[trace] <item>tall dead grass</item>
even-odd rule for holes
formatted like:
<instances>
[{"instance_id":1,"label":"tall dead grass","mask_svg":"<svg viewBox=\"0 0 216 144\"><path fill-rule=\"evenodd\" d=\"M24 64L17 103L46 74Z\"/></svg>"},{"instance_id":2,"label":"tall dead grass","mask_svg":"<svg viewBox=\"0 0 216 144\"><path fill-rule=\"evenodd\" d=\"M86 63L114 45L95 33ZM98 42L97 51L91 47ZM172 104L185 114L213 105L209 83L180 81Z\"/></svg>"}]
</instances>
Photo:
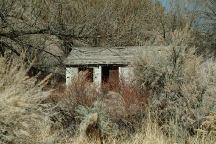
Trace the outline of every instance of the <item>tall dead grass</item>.
<instances>
[{"instance_id":1,"label":"tall dead grass","mask_svg":"<svg viewBox=\"0 0 216 144\"><path fill-rule=\"evenodd\" d=\"M105 143L110 144L173 144L177 143L194 144L206 144L215 143L216 139L212 136L205 137L207 136L201 135L203 134L192 136L188 135L188 136L184 138L177 136L179 135L183 135L182 131L178 131L178 128L174 131L179 134L177 135L165 135L162 129L158 124L159 123L155 120L157 119L152 119L151 113L148 113L148 115L146 119L142 122L142 127L134 134L128 137L118 137L120 138L113 137L109 137L106 141L102 141ZM81 139L78 137L72 137L74 138L70 138L64 139L64 143L79 144L100 144L101 142L101 141L96 139L92 139L91 141Z\"/></svg>"},{"instance_id":2,"label":"tall dead grass","mask_svg":"<svg viewBox=\"0 0 216 144\"><path fill-rule=\"evenodd\" d=\"M25 75L26 71L25 67L21 63L23 62L21 61L6 61L3 57L0 61L0 143L44 143L52 142L52 135L50 129L51 125L51 121L49 119L49 113L46 112L48 105L42 103L42 101L49 95L41 91L41 87L35 85L36 80L34 78L30 78Z\"/></svg>"}]
</instances>

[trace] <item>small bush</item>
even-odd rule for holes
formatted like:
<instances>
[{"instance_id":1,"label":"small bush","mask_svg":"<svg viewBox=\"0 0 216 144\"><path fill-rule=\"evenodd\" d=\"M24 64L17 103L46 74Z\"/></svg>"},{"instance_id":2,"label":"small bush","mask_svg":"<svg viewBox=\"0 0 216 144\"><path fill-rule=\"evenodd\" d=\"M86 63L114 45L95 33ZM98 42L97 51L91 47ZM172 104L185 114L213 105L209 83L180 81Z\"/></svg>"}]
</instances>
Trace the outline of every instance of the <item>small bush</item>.
<instances>
[{"instance_id":1,"label":"small bush","mask_svg":"<svg viewBox=\"0 0 216 144\"><path fill-rule=\"evenodd\" d=\"M93 107L88 107L80 106L76 108L76 112L79 114L78 118L82 120L82 122L80 126L80 129L84 129L86 130L86 134L89 135L92 133L94 133L94 130L99 130L101 134L99 137L103 138L103 135L107 136L108 135L112 135L112 136L116 135L117 131L116 127L115 129L115 124L111 121L108 115L104 109L103 108L103 103L98 100L94 105ZM92 123L95 123L94 127L95 128L90 130L92 131L88 131L88 130L91 126L91 122L89 122L89 116L94 115L92 114L96 114L98 118ZM87 128L84 128L85 127Z\"/></svg>"},{"instance_id":2,"label":"small bush","mask_svg":"<svg viewBox=\"0 0 216 144\"><path fill-rule=\"evenodd\" d=\"M59 129L59 124L61 129L62 126L64 130L74 135L76 130L78 129L78 126L80 122L81 121L76 119L77 115L76 111L75 111L78 106L90 107L93 106L93 105L96 100L98 95L96 90L92 84L88 82L86 82L86 79L85 74L80 74L79 76L74 78L70 84L71 85L65 86L60 86L60 88L54 90L50 95L49 99L55 106L54 113L57 113L52 118L55 123L55 127L57 124L57 129Z\"/></svg>"}]
</instances>

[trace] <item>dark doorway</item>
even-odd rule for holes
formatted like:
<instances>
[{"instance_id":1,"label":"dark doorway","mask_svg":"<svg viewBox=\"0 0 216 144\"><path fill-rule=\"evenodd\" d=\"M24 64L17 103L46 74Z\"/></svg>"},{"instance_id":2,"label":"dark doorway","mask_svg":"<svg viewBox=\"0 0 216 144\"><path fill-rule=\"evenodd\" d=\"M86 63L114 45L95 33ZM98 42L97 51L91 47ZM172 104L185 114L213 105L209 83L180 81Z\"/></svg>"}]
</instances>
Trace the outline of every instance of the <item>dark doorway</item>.
<instances>
[{"instance_id":1,"label":"dark doorway","mask_svg":"<svg viewBox=\"0 0 216 144\"><path fill-rule=\"evenodd\" d=\"M119 67L115 66L106 66L102 67L102 84L104 89L105 87L109 89L109 90L113 90L117 88L119 83Z\"/></svg>"},{"instance_id":2,"label":"dark doorway","mask_svg":"<svg viewBox=\"0 0 216 144\"><path fill-rule=\"evenodd\" d=\"M102 83L107 83L109 79L109 67L102 67Z\"/></svg>"},{"instance_id":3,"label":"dark doorway","mask_svg":"<svg viewBox=\"0 0 216 144\"><path fill-rule=\"evenodd\" d=\"M78 70L79 74L80 72L84 72L86 74L85 77L86 75L86 80L89 82L93 82L93 68L83 67L82 67L78 68Z\"/></svg>"}]
</instances>

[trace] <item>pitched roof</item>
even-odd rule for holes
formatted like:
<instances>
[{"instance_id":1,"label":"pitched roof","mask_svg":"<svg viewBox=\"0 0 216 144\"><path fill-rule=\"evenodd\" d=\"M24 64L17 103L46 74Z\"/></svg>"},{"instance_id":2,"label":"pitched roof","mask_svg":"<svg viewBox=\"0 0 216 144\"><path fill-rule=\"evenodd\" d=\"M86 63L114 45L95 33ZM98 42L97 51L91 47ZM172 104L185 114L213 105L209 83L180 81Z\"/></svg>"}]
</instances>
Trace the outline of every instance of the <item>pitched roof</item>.
<instances>
[{"instance_id":1,"label":"pitched roof","mask_svg":"<svg viewBox=\"0 0 216 144\"><path fill-rule=\"evenodd\" d=\"M67 58L65 59L64 64L68 66L81 65L106 65L110 64L117 65L127 65L131 63L134 59L134 58L140 51L141 50L145 49L145 50L149 49L150 51L150 47L145 46L134 46L132 47L88 47L74 47ZM155 49L156 48L152 48L151 46L151 49Z\"/></svg>"}]
</instances>

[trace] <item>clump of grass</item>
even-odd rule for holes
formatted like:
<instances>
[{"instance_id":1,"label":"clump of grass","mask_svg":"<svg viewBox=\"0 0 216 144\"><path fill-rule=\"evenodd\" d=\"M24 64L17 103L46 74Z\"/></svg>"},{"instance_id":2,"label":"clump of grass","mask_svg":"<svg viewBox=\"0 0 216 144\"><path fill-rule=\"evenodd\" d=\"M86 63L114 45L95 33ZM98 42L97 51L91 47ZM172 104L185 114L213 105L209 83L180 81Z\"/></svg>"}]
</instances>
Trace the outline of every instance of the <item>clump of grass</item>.
<instances>
[{"instance_id":1,"label":"clump of grass","mask_svg":"<svg viewBox=\"0 0 216 144\"><path fill-rule=\"evenodd\" d=\"M42 91L40 86L35 85L36 79L27 77L26 74L27 71L21 61L15 63L15 61L6 61L5 59L1 59L0 62L0 122L0 142L7 143L28 143L43 142L45 143L54 141L50 129L51 125L51 121L49 119L49 115L46 111L48 107L48 105L42 103L46 98L49 94L42 92Z\"/></svg>"},{"instance_id":2,"label":"clump of grass","mask_svg":"<svg viewBox=\"0 0 216 144\"><path fill-rule=\"evenodd\" d=\"M196 130L202 134L206 135L215 136L216 134L216 113L214 112L215 113L211 113L207 116L205 118L201 124L201 125L200 129Z\"/></svg>"},{"instance_id":3,"label":"clump of grass","mask_svg":"<svg viewBox=\"0 0 216 144\"><path fill-rule=\"evenodd\" d=\"M113 123L109 117L109 116L103 108L103 103L99 100L97 101L96 101L93 107L87 107L81 106L77 107L76 111L79 115L78 114L78 118L82 120L82 122L80 126L80 129L82 129L81 133L83 133L83 129L85 129L86 135L89 135L90 137L94 136L91 134L94 133L95 130L98 131L98 137L102 139L104 137L109 135L111 136L115 136L117 133L117 129L115 125L115 123ZM93 115L97 115L97 119L95 118L93 122L89 122L89 118L93 117L91 116ZM84 128L85 127L87 128Z\"/></svg>"}]
</instances>

